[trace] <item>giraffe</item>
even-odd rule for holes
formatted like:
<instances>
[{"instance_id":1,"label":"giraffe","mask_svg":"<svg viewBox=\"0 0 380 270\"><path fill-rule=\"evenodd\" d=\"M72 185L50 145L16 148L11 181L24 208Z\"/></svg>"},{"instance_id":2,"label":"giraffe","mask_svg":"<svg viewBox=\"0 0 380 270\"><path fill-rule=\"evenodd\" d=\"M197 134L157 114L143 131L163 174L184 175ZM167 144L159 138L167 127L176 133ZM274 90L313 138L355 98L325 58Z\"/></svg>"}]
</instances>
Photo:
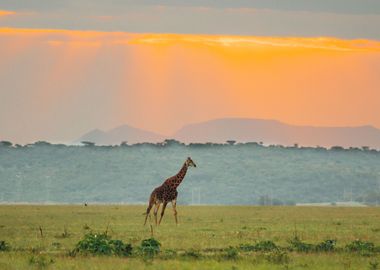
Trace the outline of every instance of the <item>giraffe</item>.
<instances>
[{"instance_id":1,"label":"giraffe","mask_svg":"<svg viewBox=\"0 0 380 270\"><path fill-rule=\"evenodd\" d=\"M172 204L173 210L176 224L178 225L176 205L177 195L178 195L177 188L180 185L186 174L188 167L192 166L197 167L190 157L188 157L179 172L175 175L165 180L162 185L154 189L150 196L149 203L146 211L146 215L144 225L145 225L149 214L152 207L155 206L154 208L155 224L158 225L160 224L164 214L166 206L170 201ZM161 203L163 204L159 221L157 223L157 214L160 207Z\"/></svg>"}]
</instances>

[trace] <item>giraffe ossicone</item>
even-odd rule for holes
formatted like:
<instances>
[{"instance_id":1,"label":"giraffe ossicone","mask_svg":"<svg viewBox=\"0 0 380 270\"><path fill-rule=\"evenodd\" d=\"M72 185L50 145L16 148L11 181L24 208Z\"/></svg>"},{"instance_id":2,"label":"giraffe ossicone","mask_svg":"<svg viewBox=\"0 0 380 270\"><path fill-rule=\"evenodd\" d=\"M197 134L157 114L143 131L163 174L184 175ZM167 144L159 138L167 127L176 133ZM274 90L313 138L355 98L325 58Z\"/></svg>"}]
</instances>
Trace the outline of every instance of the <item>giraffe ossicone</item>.
<instances>
[{"instance_id":1,"label":"giraffe ossicone","mask_svg":"<svg viewBox=\"0 0 380 270\"><path fill-rule=\"evenodd\" d=\"M149 200L149 204L146 211L146 215L144 225L145 225L148 217L153 206L154 206L154 213L156 226L160 224L165 211L166 206L170 202L172 203L175 220L176 224L178 224L176 205L178 193L177 188L183 180L187 172L188 167L193 166L191 167L196 167L196 165L190 157L188 157L179 172L175 175L165 180L162 185L154 189L150 196ZM157 223L157 214L161 204L163 204L159 221Z\"/></svg>"}]
</instances>

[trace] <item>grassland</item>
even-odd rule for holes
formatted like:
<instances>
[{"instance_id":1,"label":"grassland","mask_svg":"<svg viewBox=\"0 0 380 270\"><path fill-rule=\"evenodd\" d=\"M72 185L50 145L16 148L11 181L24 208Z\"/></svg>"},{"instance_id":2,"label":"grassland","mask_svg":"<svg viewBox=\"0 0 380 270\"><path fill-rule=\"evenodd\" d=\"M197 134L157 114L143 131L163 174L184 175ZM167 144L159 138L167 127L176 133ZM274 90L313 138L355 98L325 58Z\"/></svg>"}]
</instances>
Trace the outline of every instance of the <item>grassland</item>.
<instances>
[{"instance_id":1,"label":"grassland","mask_svg":"<svg viewBox=\"0 0 380 270\"><path fill-rule=\"evenodd\" d=\"M380 268L380 257L378 252L366 255L345 251L344 246L356 239L373 242L376 246L380 246L380 208L301 207L201 206L178 206L180 225L176 226L169 206L161 226L154 227L154 237L162 243L162 253L152 260L148 260L135 256L130 257L88 256L79 255L72 257L68 255L85 233L90 231L97 232L107 231L115 239L120 239L137 247L142 240L151 237L150 226L143 226L143 206L102 205L76 206L71 205L49 206L14 205L1 205L0 210L0 239L10 244L11 249L0 253L0 269L36 269L40 268L53 269L375 269ZM243 244L252 244L264 240L270 240L281 246L286 246L295 235L308 243L315 244L328 239L336 239L339 251L302 253L293 251L285 251L289 261L277 263L268 259L268 254L261 252L240 252L233 258L228 258L218 251L230 247L238 247ZM171 257L165 256L165 250L175 250L179 255ZM198 258L180 255L190 251L202 255Z\"/></svg>"}]
</instances>

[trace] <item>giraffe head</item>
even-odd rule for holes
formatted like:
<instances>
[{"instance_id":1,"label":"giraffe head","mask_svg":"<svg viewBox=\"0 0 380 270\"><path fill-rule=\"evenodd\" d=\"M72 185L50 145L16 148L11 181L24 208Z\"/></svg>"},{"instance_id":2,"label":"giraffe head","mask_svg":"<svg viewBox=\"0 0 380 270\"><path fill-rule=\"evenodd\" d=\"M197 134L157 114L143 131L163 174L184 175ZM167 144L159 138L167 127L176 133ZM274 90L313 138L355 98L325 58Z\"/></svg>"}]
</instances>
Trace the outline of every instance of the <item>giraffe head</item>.
<instances>
[{"instance_id":1,"label":"giraffe head","mask_svg":"<svg viewBox=\"0 0 380 270\"><path fill-rule=\"evenodd\" d=\"M186 163L187 167L191 166L196 167L196 165L190 157L188 157L185 163Z\"/></svg>"}]
</instances>

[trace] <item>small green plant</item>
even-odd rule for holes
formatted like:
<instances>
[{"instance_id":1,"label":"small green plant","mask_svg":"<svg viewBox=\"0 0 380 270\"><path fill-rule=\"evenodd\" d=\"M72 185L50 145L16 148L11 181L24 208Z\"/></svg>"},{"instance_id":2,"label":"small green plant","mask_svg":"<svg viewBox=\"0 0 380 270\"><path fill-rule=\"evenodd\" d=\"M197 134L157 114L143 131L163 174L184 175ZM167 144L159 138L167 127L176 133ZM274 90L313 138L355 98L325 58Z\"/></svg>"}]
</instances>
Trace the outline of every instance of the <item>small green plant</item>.
<instances>
[{"instance_id":1,"label":"small green plant","mask_svg":"<svg viewBox=\"0 0 380 270\"><path fill-rule=\"evenodd\" d=\"M70 255L74 255L78 253L86 254L101 255L107 255L128 256L132 254L132 248L131 244L125 244L120 240L113 240L105 233L96 234L92 233L87 233L81 241L78 242L75 248Z\"/></svg>"},{"instance_id":2,"label":"small green plant","mask_svg":"<svg viewBox=\"0 0 380 270\"><path fill-rule=\"evenodd\" d=\"M10 247L8 243L2 240L0 240L0 251L9 251L10 249Z\"/></svg>"},{"instance_id":3,"label":"small green plant","mask_svg":"<svg viewBox=\"0 0 380 270\"><path fill-rule=\"evenodd\" d=\"M239 253L237 249L233 247L229 246L231 247L227 248L223 257L230 260L236 260L238 257Z\"/></svg>"},{"instance_id":4,"label":"small green plant","mask_svg":"<svg viewBox=\"0 0 380 270\"><path fill-rule=\"evenodd\" d=\"M153 238L148 238L150 239L146 239L142 240L141 244L139 247L139 253L145 257L151 257L151 258L158 254L160 251L160 249L161 243L157 240Z\"/></svg>"},{"instance_id":5,"label":"small green plant","mask_svg":"<svg viewBox=\"0 0 380 270\"><path fill-rule=\"evenodd\" d=\"M330 239L328 239L316 245L315 248L316 251L325 252L329 252L334 251L336 244L336 240Z\"/></svg>"},{"instance_id":6,"label":"small green plant","mask_svg":"<svg viewBox=\"0 0 380 270\"><path fill-rule=\"evenodd\" d=\"M356 240L350 243L351 244L346 245L346 249L349 251L353 252L357 252L364 256L369 255L373 252L375 251L375 245L371 242L367 242L359 240Z\"/></svg>"},{"instance_id":7,"label":"small green plant","mask_svg":"<svg viewBox=\"0 0 380 270\"><path fill-rule=\"evenodd\" d=\"M294 238L289 241L290 247L289 247L291 251L304 252L309 252L313 251L314 248L312 244L309 244L304 242L296 236Z\"/></svg>"}]
</instances>

